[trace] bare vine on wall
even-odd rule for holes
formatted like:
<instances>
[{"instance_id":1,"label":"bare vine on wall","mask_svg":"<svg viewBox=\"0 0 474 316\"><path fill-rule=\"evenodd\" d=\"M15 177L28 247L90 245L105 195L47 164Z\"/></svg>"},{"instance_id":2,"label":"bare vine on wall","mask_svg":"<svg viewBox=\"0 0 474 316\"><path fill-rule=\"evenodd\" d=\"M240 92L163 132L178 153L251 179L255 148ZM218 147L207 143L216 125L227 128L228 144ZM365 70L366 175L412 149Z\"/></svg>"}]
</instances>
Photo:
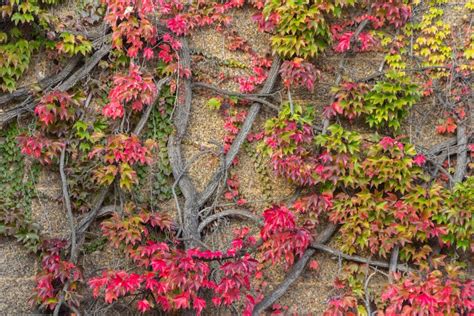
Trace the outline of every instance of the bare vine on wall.
<instances>
[{"instance_id":1,"label":"bare vine on wall","mask_svg":"<svg viewBox=\"0 0 474 316\"><path fill-rule=\"evenodd\" d=\"M55 313L81 314L81 284L90 288L93 296L113 305L125 298L140 312L154 311L198 313L223 307L238 314L259 315L268 312L284 313L287 309L277 304L284 295L291 295L291 286L307 268L317 269L316 252L325 252L347 263L335 280L324 315L362 314L405 315L468 313L473 307L474 286L466 273L472 253L473 224L472 131L469 124L472 99L472 36L459 35L471 23L449 24L443 20L448 1L318 1L133 1L107 0L84 4L87 19L99 32L79 32L50 16L49 11L59 1L15 1L0 7L7 30L0 32L0 51L5 53L6 61L1 61L0 125L7 128L3 135L0 186L12 183L0 208L0 232L18 238L41 256L41 270L37 275L34 302ZM217 154L220 164L200 191L189 169L207 153L203 148L192 158L186 157L182 142L188 134L197 92L210 94L208 106L224 115L225 137ZM71 232L69 240L40 240L40 233L29 217L32 189L40 166L60 174L64 205ZM219 74L212 83L196 71L197 55L190 49L188 38L200 28L213 28L228 35L225 49L248 56L249 66L222 62L221 66L238 66L239 75ZM266 169L298 188L292 200L274 202L263 210L241 196L238 161L244 148L251 153L262 175ZM132 262L130 270L106 270L85 281L79 267L87 233L98 222L102 236ZM432 134L452 134L449 139L428 149L405 136L406 119L419 104L432 103L444 111ZM232 28L232 14L238 10L252 10L254 23L260 32L269 33L271 56L260 54ZM62 68L36 84L16 88L19 78L24 74L33 54L43 54ZM228 233L231 241L221 250L205 243L205 235L224 218L247 218L253 224ZM362 78L354 78L348 66L351 59L370 53L384 55L375 72ZM320 83L332 86L327 103L321 108L301 103L296 96L302 88L311 93ZM377 273L389 280L382 293L374 293L369 284ZM268 287L275 266L286 273L281 283ZM158 208L163 200L171 199L177 210L174 216ZM337 56L337 66L323 67L323 56ZM256 123L263 111L271 116L260 131ZM458 9L472 12L471 0ZM328 68L332 82L322 82ZM230 208L218 206L223 196ZM31 119L31 129L19 128ZM26 168L28 159L36 161L30 169ZM240 91L221 87L224 82Z\"/></svg>"}]
</instances>

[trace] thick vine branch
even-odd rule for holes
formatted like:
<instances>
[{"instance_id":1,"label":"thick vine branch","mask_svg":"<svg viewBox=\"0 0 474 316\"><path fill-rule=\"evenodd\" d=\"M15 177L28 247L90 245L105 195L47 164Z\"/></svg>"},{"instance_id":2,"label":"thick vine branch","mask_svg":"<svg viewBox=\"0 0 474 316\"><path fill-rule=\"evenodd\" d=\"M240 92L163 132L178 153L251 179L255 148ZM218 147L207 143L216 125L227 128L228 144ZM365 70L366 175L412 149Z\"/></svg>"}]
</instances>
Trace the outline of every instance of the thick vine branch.
<instances>
[{"instance_id":1,"label":"thick vine branch","mask_svg":"<svg viewBox=\"0 0 474 316\"><path fill-rule=\"evenodd\" d=\"M415 148L426 156L428 161L430 161L436 169L434 175L439 171L443 172L448 178L451 185L461 181L464 177L466 171L467 159L467 144L471 141L472 133L467 132L465 124L461 123L458 123L459 127L457 131L457 136L451 138L428 149L416 144ZM454 154L458 155L458 159L460 158L460 164L456 165L455 175L453 176L445 169L442 167L441 163L449 156L454 155ZM457 177L456 172L458 172Z\"/></svg>"},{"instance_id":2,"label":"thick vine branch","mask_svg":"<svg viewBox=\"0 0 474 316\"><path fill-rule=\"evenodd\" d=\"M111 215L116 211L117 207L116 205L105 205L107 206L103 206L97 213L97 218L99 218Z\"/></svg>"},{"instance_id":3,"label":"thick vine branch","mask_svg":"<svg viewBox=\"0 0 474 316\"><path fill-rule=\"evenodd\" d=\"M393 249L391 253L389 269L389 278L390 282L392 282L392 278L398 267L398 263L399 249L400 249L399 245L396 245Z\"/></svg>"},{"instance_id":4,"label":"thick vine branch","mask_svg":"<svg viewBox=\"0 0 474 316\"><path fill-rule=\"evenodd\" d=\"M456 138L458 147L457 152L456 169L453 178L454 183L458 183L462 181L466 173L467 163L467 150L468 138L466 129L465 122L460 121L457 125L457 133Z\"/></svg>"},{"instance_id":5,"label":"thick vine branch","mask_svg":"<svg viewBox=\"0 0 474 316\"><path fill-rule=\"evenodd\" d=\"M202 88L212 90L218 93L219 94L244 98L249 97L259 97L257 98L266 97L274 97L276 93L252 93L246 94L238 92L230 91L223 89L220 88L211 84L209 84L201 82L193 82L192 85L193 88Z\"/></svg>"},{"instance_id":6,"label":"thick vine branch","mask_svg":"<svg viewBox=\"0 0 474 316\"><path fill-rule=\"evenodd\" d=\"M89 227L94 221L98 215L99 210L101 210L102 206L102 205L109 190L111 186L111 185L107 187L100 190L96 198L96 200L92 209L79 223L76 228L76 232L77 238L80 242L83 238L85 233Z\"/></svg>"},{"instance_id":7,"label":"thick vine branch","mask_svg":"<svg viewBox=\"0 0 474 316\"><path fill-rule=\"evenodd\" d=\"M454 183L455 183L454 179L450 173L439 163L433 158L429 158L428 156L427 160L436 168L432 173L432 177L435 178L438 172L439 171L440 171L445 174L449 181L449 185L451 188Z\"/></svg>"},{"instance_id":8,"label":"thick vine branch","mask_svg":"<svg viewBox=\"0 0 474 316\"><path fill-rule=\"evenodd\" d=\"M387 72L380 70L379 70L368 76L354 80L357 82L366 82L371 81L380 77L384 77L387 73ZM419 72L428 70L443 69L451 69L451 67L443 66L428 66L426 67L420 67L409 69L404 69L404 72Z\"/></svg>"},{"instance_id":9,"label":"thick vine branch","mask_svg":"<svg viewBox=\"0 0 474 316\"><path fill-rule=\"evenodd\" d=\"M446 157L457 153L457 149L459 146L457 143L457 138L456 136L434 146L429 149L423 147L419 145L415 145L416 151L423 153L428 158L436 160L438 162L443 161ZM467 135L467 141L469 142L472 136Z\"/></svg>"},{"instance_id":10,"label":"thick vine branch","mask_svg":"<svg viewBox=\"0 0 474 316\"><path fill-rule=\"evenodd\" d=\"M65 167L66 143L61 150L60 159L60 166L59 168L62 187L63 196L69 222L71 231L71 246L70 259L74 264L77 263L77 257L76 248L77 246L76 233L74 221L74 217L72 211L70 196L68 190L67 178L64 169Z\"/></svg>"},{"instance_id":11,"label":"thick vine branch","mask_svg":"<svg viewBox=\"0 0 474 316\"><path fill-rule=\"evenodd\" d=\"M91 57L91 58L87 60L81 68L77 70L74 74L69 77L61 84L56 89L62 91L67 91L73 87L81 80L86 77L99 62L104 57L109 53L112 48L111 43L104 43ZM107 37L106 41L109 39Z\"/></svg>"},{"instance_id":12,"label":"thick vine branch","mask_svg":"<svg viewBox=\"0 0 474 316\"><path fill-rule=\"evenodd\" d=\"M418 148L416 149L421 149L426 152L425 153L426 155L431 156L436 156L444 151L448 150L451 147L455 146L457 142L457 137L453 137L439 144L435 145L428 150L425 151L423 147L419 146L415 146Z\"/></svg>"},{"instance_id":13,"label":"thick vine branch","mask_svg":"<svg viewBox=\"0 0 474 316\"><path fill-rule=\"evenodd\" d=\"M176 191L176 187L178 184L182 176L186 175L186 174L188 170L200 157L206 154L212 153L212 150L208 149L206 150L201 150L193 155L186 163L186 164L181 172L181 174L176 178L175 176L175 180L171 188L172 188L172 193L174 198L178 213L178 218L177 222L180 226L181 229L183 226L183 221L182 212Z\"/></svg>"},{"instance_id":14,"label":"thick vine branch","mask_svg":"<svg viewBox=\"0 0 474 316\"><path fill-rule=\"evenodd\" d=\"M185 172L185 166L181 151L181 140L184 136L188 125L192 99L191 78L183 78L184 100L178 95L178 103L175 110L174 117L174 123L176 130L175 134L170 135L168 142L168 154L174 178L178 181L179 187L185 198L185 203L183 213L183 231L186 247L192 247L196 245L196 241L201 239L198 229L199 221L199 207L196 206L196 201L197 193L194 185L191 180ZM181 38L182 47L179 53L179 61L182 69L191 70L191 58L188 43L186 38Z\"/></svg>"}]
</instances>

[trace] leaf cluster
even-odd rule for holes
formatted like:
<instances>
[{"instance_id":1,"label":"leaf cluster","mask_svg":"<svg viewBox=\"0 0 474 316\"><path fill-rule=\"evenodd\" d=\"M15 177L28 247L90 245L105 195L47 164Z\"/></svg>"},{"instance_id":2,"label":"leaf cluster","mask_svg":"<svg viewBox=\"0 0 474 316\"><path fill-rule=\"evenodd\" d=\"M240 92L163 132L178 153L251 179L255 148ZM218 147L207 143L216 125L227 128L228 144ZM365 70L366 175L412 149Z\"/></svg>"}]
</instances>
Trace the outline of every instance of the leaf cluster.
<instances>
[{"instance_id":1,"label":"leaf cluster","mask_svg":"<svg viewBox=\"0 0 474 316\"><path fill-rule=\"evenodd\" d=\"M18 40L13 40L5 44L0 44L0 54L3 58L0 58L0 90L4 92L13 92L16 88L16 83L29 66L32 54L38 47L38 41L29 41L25 39L16 39ZM6 33L0 33L1 35Z\"/></svg>"},{"instance_id":2,"label":"leaf cluster","mask_svg":"<svg viewBox=\"0 0 474 316\"><path fill-rule=\"evenodd\" d=\"M275 28L275 33L272 37L272 46L274 51L281 56L287 58L299 57L306 58L313 57L321 53L331 43L331 35L326 15L337 16L340 14L341 7L332 2L326 1L321 1L299 0L295 1L276 0L272 1L267 1L263 9L263 14L266 19L273 14L277 16L277 22Z\"/></svg>"},{"instance_id":3,"label":"leaf cluster","mask_svg":"<svg viewBox=\"0 0 474 316\"><path fill-rule=\"evenodd\" d=\"M370 127L380 128L385 126L396 130L400 129L401 122L406 116L409 109L421 98L419 86L411 82L410 78L402 72L390 71L386 76L385 80L377 82L364 98L366 103L364 110L366 115L366 121Z\"/></svg>"}]
</instances>

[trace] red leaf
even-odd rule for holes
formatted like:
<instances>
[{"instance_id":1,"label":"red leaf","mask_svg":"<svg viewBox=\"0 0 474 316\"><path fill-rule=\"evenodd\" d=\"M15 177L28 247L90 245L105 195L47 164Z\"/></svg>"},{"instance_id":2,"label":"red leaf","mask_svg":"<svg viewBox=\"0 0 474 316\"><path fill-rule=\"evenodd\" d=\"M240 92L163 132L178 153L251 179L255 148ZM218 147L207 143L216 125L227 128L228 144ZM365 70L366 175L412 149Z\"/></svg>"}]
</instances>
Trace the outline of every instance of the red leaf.
<instances>
[{"instance_id":1,"label":"red leaf","mask_svg":"<svg viewBox=\"0 0 474 316\"><path fill-rule=\"evenodd\" d=\"M143 51L143 55L146 60L150 60L154 57L154 53L152 49L150 48L145 48Z\"/></svg>"},{"instance_id":2,"label":"red leaf","mask_svg":"<svg viewBox=\"0 0 474 316\"><path fill-rule=\"evenodd\" d=\"M184 309L188 308L190 303L189 300L189 294L185 293L184 293L177 295L173 300L173 301L177 309Z\"/></svg>"},{"instance_id":3,"label":"red leaf","mask_svg":"<svg viewBox=\"0 0 474 316\"><path fill-rule=\"evenodd\" d=\"M390 147L391 147L396 143L395 139L394 139L390 137L383 137L381 141L380 140L380 144L384 150L386 150Z\"/></svg>"},{"instance_id":4,"label":"red leaf","mask_svg":"<svg viewBox=\"0 0 474 316\"><path fill-rule=\"evenodd\" d=\"M152 306L148 300L144 299L139 301L138 300L137 307L140 312L144 313L149 310Z\"/></svg>"},{"instance_id":5,"label":"red leaf","mask_svg":"<svg viewBox=\"0 0 474 316\"><path fill-rule=\"evenodd\" d=\"M222 299L219 297L214 297L213 296L212 301L215 306L220 306L222 302Z\"/></svg>"},{"instance_id":6,"label":"red leaf","mask_svg":"<svg viewBox=\"0 0 474 316\"><path fill-rule=\"evenodd\" d=\"M446 122L446 129L447 133L454 133L456 130L457 126L453 119L452 118L448 118Z\"/></svg>"},{"instance_id":7,"label":"red leaf","mask_svg":"<svg viewBox=\"0 0 474 316\"><path fill-rule=\"evenodd\" d=\"M241 206L246 204L247 202L245 199L241 198L239 199L238 199L236 203L237 203L237 205Z\"/></svg>"},{"instance_id":8,"label":"red leaf","mask_svg":"<svg viewBox=\"0 0 474 316\"><path fill-rule=\"evenodd\" d=\"M439 134L444 134L446 131L446 127L442 125L438 125L437 127L436 125L436 132Z\"/></svg>"},{"instance_id":9,"label":"red leaf","mask_svg":"<svg viewBox=\"0 0 474 316\"><path fill-rule=\"evenodd\" d=\"M197 313L197 315L200 315L202 311L206 306L206 301L204 299L197 297L193 299L193 306Z\"/></svg>"},{"instance_id":10,"label":"red leaf","mask_svg":"<svg viewBox=\"0 0 474 316\"><path fill-rule=\"evenodd\" d=\"M315 260L311 260L309 266L310 269L315 271L319 270L319 263Z\"/></svg>"},{"instance_id":11,"label":"red leaf","mask_svg":"<svg viewBox=\"0 0 474 316\"><path fill-rule=\"evenodd\" d=\"M335 51L342 53L340 52L343 52L348 51L350 48L350 43L352 36L355 33L351 32L347 32L342 35L339 36L338 41L340 41L336 44Z\"/></svg>"},{"instance_id":12,"label":"red leaf","mask_svg":"<svg viewBox=\"0 0 474 316\"><path fill-rule=\"evenodd\" d=\"M413 159L413 161L416 165L421 166L425 164L426 162L426 157L424 155L420 154L416 155Z\"/></svg>"}]
</instances>

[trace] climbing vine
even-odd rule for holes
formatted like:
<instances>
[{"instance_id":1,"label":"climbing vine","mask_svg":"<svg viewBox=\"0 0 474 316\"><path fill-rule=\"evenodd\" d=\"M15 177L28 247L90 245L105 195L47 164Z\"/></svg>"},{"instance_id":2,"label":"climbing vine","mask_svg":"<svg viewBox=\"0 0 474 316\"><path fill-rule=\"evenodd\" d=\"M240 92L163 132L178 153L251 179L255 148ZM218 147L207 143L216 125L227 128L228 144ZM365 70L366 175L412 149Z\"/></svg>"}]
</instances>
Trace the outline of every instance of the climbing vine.
<instances>
[{"instance_id":1,"label":"climbing vine","mask_svg":"<svg viewBox=\"0 0 474 316\"><path fill-rule=\"evenodd\" d=\"M0 89L0 104L9 106L0 113L1 124L9 127L1 132L0 187L0 233L15 237L41 256L33 303L56 314L77 313L82 307L82 290L89 286L96 301L110 306L122 300L142 313L151 311L204 313L217 307L247 316L289 310L276 303L307 266L316 272L322 267L311 257L320 250L339 258L341 267L328 296L326 315L391 315L468 314L473 308L474 285L467 275L472 254L473 220L472 134L469 114L472 97L472 34L466 35L469 22L446 23L447 1L269 0L184 1L178 0L123 0L82 1L85 23L94 26L99 35L70 29L47 11L60 1L13 1L8 2L0 8L6 27L0 34ZM40 232L30 216L39 167L59 173L69 238L40 240ZM196 111L195 97L197 89L211 90L201 111L211 110L221 114L223 134L220 144L200 144L196 158L188 158L183 141L194 144L190 121ZM435 130L447 140L431 148L413 142L409 121L420 104L438 106L441 114ZM124 254L130 265L126 268L106 267L85 279L79 257L107 244ZM247 62L213 56L191 49L190 36L211 27L225 36L224 51L232 56L245 56ZM255 29L268 34L273 57L261 51L232 26L234 13L244 7L252 12ZM246 197L238 167L242 167L240 150L245 150L253 162L266 207L262 210ZM209 225L226 217L243 217L253 223L236 228L220 249L205 243ZM17 89L17 85L38 52L57 65L56 74L35 84ZM219 162L206 183L198 185L192 175L193 163L210 152ZM365 54L382 62L367 78L348 70L348 59ZM274 185L271 176L298 188L291 198L280 201L273 198ZM214 59L214 63L233 72L195 70L195 64L204 59ZM389 280L381 292L370 290L371 277L377 273ZM279 285L271 284L275 268L287 274ZM98 240L91 240L88 232L99 221ZM300 102L301 91L318 97L310 102ZM28 129L20 128L29 115L34 116ZM472 13L472 0L459 9ZM256 118L264 112L267 118L260 126ZM169 199L176 209L162 209ZM334 56L336 64L321 62ZM316 91L325 88L328 98ZM218 80L219 87L208 82Z\"/></svg>"}]
</instances>

